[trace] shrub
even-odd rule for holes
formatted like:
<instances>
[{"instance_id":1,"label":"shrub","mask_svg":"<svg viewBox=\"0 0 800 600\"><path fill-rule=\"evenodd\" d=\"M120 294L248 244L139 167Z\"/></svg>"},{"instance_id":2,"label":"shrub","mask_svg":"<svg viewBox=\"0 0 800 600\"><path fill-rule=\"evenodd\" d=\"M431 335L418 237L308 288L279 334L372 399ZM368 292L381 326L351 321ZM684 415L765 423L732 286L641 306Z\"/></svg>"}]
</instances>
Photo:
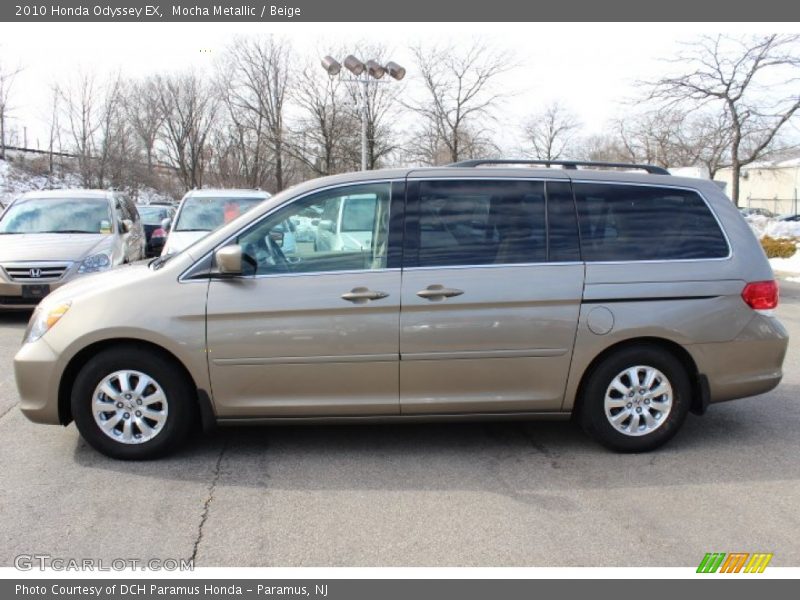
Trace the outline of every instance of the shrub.
<instances>
[{"instance_id":1,"label":"shrub","mask_svg":"<svg viewBox=\"0 0 800 600\"><path fill-rule=\"evenodd\" d=\"M761 240L761 243L768 258L789 258L794 255L797 249L795 240L791 239L775 239L765 235Z\"/></svg>"}]
</instances>

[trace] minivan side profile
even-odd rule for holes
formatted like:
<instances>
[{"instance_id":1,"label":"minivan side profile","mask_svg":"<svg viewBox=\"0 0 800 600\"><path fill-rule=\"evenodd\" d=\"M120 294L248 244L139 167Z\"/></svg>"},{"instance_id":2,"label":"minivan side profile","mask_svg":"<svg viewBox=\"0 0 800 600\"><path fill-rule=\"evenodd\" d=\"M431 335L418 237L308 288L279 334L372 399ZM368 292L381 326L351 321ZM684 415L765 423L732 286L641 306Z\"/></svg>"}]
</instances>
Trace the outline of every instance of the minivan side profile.
<instances>
[{"instance_id":1,"label":"minivan side profile","mask_svg":"<svg viewBox=\"0 0 800 600\"><path fill-rule=\"evenodd\" d=\"M674 436L689 413L703 414L710 404L767 392L779 384L789 335L775 316L778 287L762 248L735 207L712 181L673 177L655 166L623 165L624 171L569 161L522 169L494 161L475 161L446 167L362 172L313 180L280 193L180 252L60 288L38 306L14 363L22 410L34 422L66 425L74 420L82 436L99 451L120 459L149 459L170 452L186 437L198 418L205 425L248 423L469 419L576 419L597 441L619 452L643 452L659 447ZM319 245L316 240L335 229L329 224L349 199L359 199L360 244ZM279 244L287 222L317 229L298 238L289 256ZM151 292L159 294L158 308L138 300ZM112 302L119 310L102 310Z\"/></svg>"}]
</instances>

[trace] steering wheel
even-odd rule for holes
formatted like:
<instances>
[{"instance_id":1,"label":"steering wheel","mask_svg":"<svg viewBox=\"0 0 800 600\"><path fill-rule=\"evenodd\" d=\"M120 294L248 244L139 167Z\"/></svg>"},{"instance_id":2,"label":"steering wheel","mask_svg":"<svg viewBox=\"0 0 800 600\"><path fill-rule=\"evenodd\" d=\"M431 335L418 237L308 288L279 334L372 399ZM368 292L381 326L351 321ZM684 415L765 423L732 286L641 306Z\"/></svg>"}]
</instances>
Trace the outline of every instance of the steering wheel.
<instances>
[{"instance_id":1,"label":"steering wheel","mask_svg":"<svg viewBox=\"0 0 800 600\"><path fill-rule=\"evenodd\" d=\"M267 251L273 260L276 270L286 273L291 271L290 263L280 247L268 234L265 239L265 243Z\"/></svg>"}]
</instances>

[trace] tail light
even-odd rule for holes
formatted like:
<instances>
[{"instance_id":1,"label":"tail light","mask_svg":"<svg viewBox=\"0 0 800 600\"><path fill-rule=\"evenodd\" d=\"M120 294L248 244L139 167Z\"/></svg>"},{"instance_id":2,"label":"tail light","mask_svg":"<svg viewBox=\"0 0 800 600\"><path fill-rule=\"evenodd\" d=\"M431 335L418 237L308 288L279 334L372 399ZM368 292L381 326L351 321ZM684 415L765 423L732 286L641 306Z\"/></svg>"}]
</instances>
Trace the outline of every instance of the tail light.
<instances>
[{"instance_id":1,"label":"tail light","mask_svg":"<svg viewBox=\"0 0 800 600\"><path fill-rule=\"evenodd\" d=\"M151 238L163 238L167 237L167 235L164 229L162 228L156 228L151 235Z\"/></svg>"},{"instance_id":2,"label":"tail light","mask_svg":"<svg viewBox=\"0 0 800 600\"><path fill-rule=\"evenodd\" d=\"M754 310L770 310L778 307L779 297L779 290L777 281L771 280L769 281L764 281L747 283L741 294L744 301Z\"/></svg>"}]
</instances>

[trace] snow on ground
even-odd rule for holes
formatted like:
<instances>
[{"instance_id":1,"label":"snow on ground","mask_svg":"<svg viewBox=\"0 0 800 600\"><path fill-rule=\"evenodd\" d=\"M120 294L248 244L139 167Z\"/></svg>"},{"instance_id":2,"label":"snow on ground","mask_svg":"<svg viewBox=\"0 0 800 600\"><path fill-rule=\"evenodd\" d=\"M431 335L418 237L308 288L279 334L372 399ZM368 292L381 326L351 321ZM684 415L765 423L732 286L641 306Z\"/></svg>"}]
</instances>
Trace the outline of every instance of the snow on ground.
<instances>
[{"instance_id":1,"label":"snow on ground","mask_svg":"<svg viewBox=\"0 0 800 600\"><path fill-rule=\"evenodd\" d=\"M772 267L773 271L782 273L800 275L800 252L796 252L791 258L775 258L769 259L770 264Z\"/></svg>"},{"instance_id":2,"label":"snow on ground","mask_svg":"<svg viewBox=\"0 0 800 600\"><path fill-rule=\"evenodd\" d=\"M753 230L757 237L761 238L767 236L774 238L800 238L800 222L783 221L759 215L746 216L745 219Z\"/></svg>"}]
</instances>

